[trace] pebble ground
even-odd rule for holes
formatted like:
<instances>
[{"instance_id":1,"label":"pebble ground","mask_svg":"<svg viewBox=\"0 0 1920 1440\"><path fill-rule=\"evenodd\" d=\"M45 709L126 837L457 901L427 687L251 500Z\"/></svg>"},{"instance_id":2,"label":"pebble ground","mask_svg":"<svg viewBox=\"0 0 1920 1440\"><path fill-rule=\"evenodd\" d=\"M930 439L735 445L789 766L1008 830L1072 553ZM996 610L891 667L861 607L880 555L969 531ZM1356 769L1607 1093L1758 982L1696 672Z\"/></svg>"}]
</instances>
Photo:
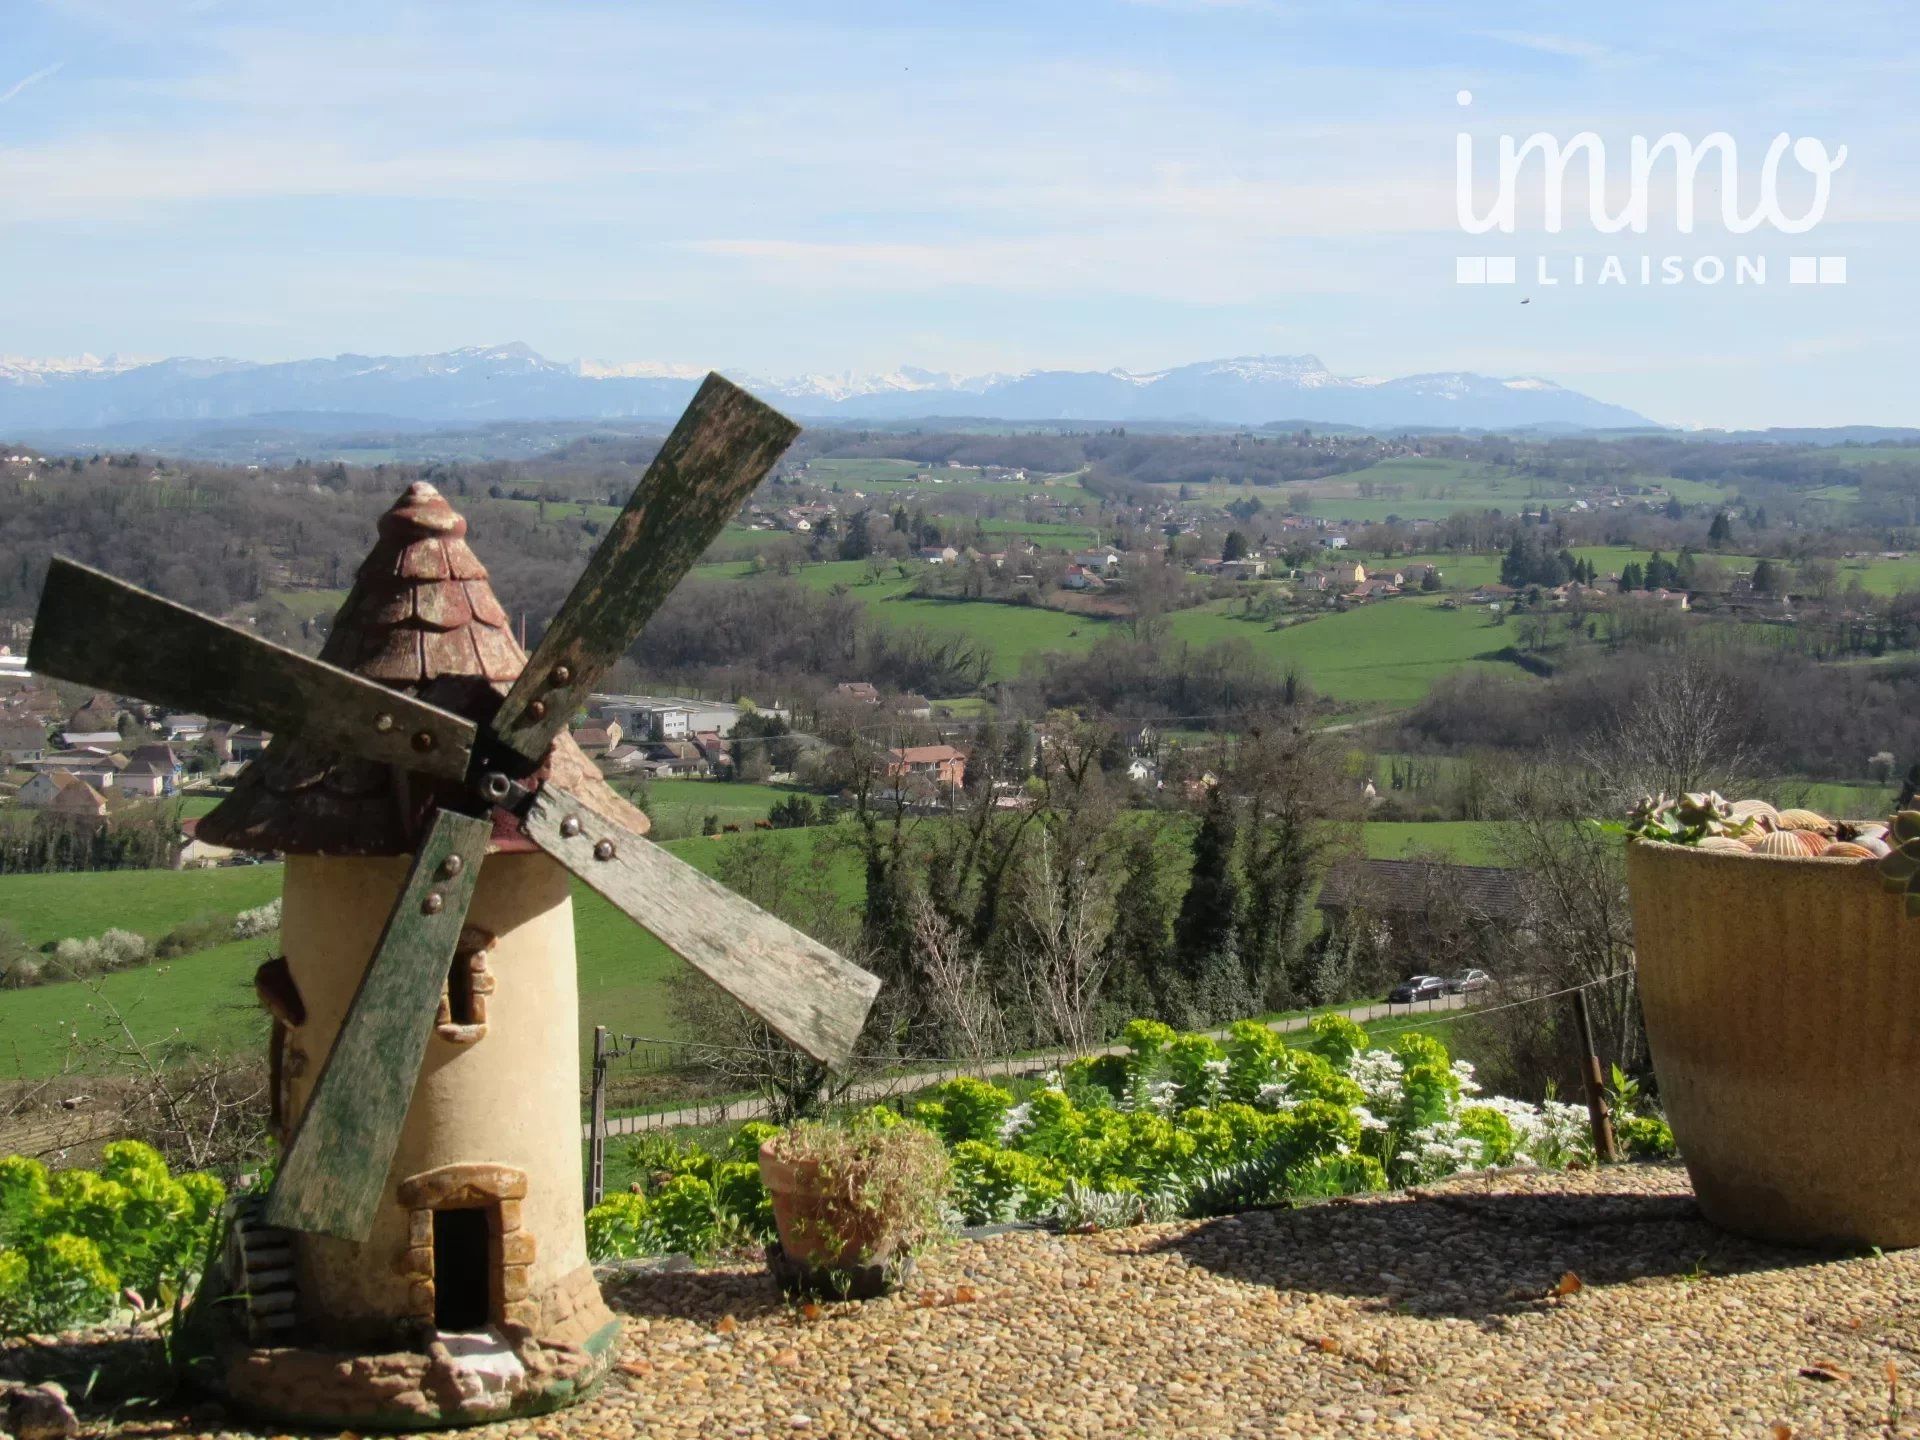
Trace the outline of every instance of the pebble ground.
<instances>
[{"instance_id":1,"label":"pebble ground","mask_svg":"<svg viewBox=\"0 0 1920 1440\"><path fill-rule=\"evenodd\" d=\"M1884 1256L1825 1256L1740 1242L1701 1221L1679 1168L1626 1166L1569 1175L1511 1171L1387 1197L1076 1237L1027 1231L953 1244L924 1257L904 1294L880 1302L796 1308L779 1300L762 1269L741 1267L629 1276L606 1287L627 1331L614 1373L599 1394L561 1414L466 1432L477 1437L618 1440L631 1436L1038 1437L1418 1436L1737 1437L1920 1436L1920 1250ZM116 1438L240 1432L206 1407L89 1416L91 1432Z\"/></svg>"}]
</instances>

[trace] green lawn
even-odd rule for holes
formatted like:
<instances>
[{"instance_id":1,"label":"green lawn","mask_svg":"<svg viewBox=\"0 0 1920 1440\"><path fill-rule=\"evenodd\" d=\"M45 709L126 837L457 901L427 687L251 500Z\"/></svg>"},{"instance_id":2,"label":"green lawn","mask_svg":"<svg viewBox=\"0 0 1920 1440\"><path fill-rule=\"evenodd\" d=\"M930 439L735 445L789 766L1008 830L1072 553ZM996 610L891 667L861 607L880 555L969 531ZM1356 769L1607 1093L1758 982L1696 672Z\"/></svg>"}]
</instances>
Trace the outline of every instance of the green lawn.
<instances>
[{"instance_id":1,"label":"green lawn","mask_svg":"<svg viewBox=\"0 0 1920 1440\"><path fill-rule=\"evenodd\" d=\"M133 870L0 876L0 915L36 946L64 938L95 936L110 928L128 929L156 939L178 924L204 915L230 914L264 904L279 894L282 870L278 864L181 871ZM0 1011L12 997L0 994Z\"/></svg>"},{"instance_id":2,"label":"green lawn","mask_svg":"<svg viewBox=\"0 0 1920 1440\"><path fill-rule=\"evenodd\" d=\"M279 894L282 867L262 866L200 871L132 871L0 877L0 910L35 943L118 926L157 936L183 920L255 906ZM168 962L112 974L100 980L101 994L126 1015L142 1042L178 1033L195 1046L221 1052L264 1042L265 1029L251 991L252 972L280 949L276 936L227 944ZM583 1050L590 1047L592 1026L602 1023L619 1032L672 1038L677 1032L666 1001L665 980L684 962L577 881L574 892ZM70 1035L106 1021L87 986L68 982L0 992L0 1075L43 1075L59 1068ZM668 842L667 849L710 873L729 846L753 842L809 850L830 832L816 829ZM857 897L861 872L850 859L839 858L831 877L850 906Z\"/></svg>"},{"instance_id":3,"label":"green lawn","mask_svg":"<svg viewBox=\"0 0 1920 1440\"><path fill-rule=\"evenodd\" d=\"M1115 624L1110 620L1035 607L976 601L955 601L899 596L873 606L875 616L896 625L918 625L937 632L957 632L975 637L993 648L994 660L988 679L1005 679L1017 674L1028 656L1051 651L1085 651Z\"/></svg>"},{"instance_id":4,"label":"green lawn","mask_svg":"<svg viewBox=\"0 0 1920 1440\"><path fill-rule=\"evenodd\" d=\"M1510 674L1523 673L1487 657L1514 643L1514 631L1494 624L1483 608L1444 609L1434 600L1406 597L1363 605L1342 614L1325 615L1276 630L1263 621L1239 619L1232 612L1237 602L1224 601L1176 614L1171 627L1173 636L1199 645L1239 637L1282 669L1293 665L1318 692L1345 702L1407 706L1418 702L1439 678L1465 667Z\"/></svg>"},{"instance_id":5,"label":"green lawn","mask_svg":"<svg viewBox=\"0 0 1920 1440\"><path fill-rule=\"evenodd\" d=\"M767 816L769 809L797 792L793 787L704 779L661 779L646 785L644 807L657 828L670 835L697 834L704 816L713 815L723 824L736 823L744 827Z\"/></svg>"},{"instance_id":6,"label":"green lawn","mask_svg":"<svg viewBox=\"0 0 1920 1440\"><path fill-rule=\"evenodd\" d=\"M1460 864L1497 865L1502 863L1497 846L1502 822L1459 821L1419 822L1387 822L1369 821L1364 824L1364 843L1369 859L1392 859L1437 855Z\"/></svg>"}]
</instances>

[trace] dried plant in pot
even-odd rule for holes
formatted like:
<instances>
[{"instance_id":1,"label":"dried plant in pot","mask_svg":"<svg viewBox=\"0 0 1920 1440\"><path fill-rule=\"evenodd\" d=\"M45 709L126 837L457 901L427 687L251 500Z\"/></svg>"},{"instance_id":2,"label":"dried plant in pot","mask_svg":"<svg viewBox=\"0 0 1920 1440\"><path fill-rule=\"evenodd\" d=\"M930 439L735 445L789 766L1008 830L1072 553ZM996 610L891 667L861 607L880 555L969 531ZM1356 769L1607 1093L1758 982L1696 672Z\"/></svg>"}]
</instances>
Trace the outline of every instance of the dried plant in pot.
<instances>
[{"instance_id":1,"label":"dried plant in pot","mask_svg":"<svg viewBox=\"0 0 1920 1440\"><path fill-rule=\"evenodd\" d=\"M884 1293L902 1274L913 1252L939 1231L949 1176L948 1156L938 1137L921 1126L871 1113L844 1127L803 1121L764 1141L760 1150L761 1177L770 1194L779 1240L778 1254L769 1256L784 1289L844 1296Z\"/></svg>"},{"instance_id":2,"label":"dried plant in pot","mask_svg":"<svg viewBox=\"0 0 1920 1440\"><path fill-rule=\"evenodd\" d=\"M1920 1245L1920 821L1920 813L1904 812L1888 824L1834 822L1814 813L1706 795L1648 799L1625 828L1640 993L1662 1100L1703 1212L1715 1223L1746 1236L1790 1244L1889 1248Z\"/></svg>"}]
</instances>

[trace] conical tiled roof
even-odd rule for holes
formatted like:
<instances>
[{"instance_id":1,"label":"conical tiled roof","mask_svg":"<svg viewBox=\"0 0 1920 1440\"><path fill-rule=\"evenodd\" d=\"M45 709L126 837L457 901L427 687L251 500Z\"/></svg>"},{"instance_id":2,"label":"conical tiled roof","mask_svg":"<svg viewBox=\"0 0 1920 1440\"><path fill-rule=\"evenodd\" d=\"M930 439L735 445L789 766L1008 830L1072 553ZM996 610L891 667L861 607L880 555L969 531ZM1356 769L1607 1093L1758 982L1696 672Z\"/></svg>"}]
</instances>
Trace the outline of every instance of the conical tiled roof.
<instances>
[{"instance_id":1,"label":"conical tiled roof","mask_svg":"<svg viewBox=\"0 0 1920 1440\"><path fill-rule=\"evenodd\" d=\"M379 540L359 570L355 585L336 616L321 659L481 722L488 719L527 661L488 582L488 572L465 542L467 523L430 484L415 482L378 521ZM197 834L210 843L241 849L346 855L410 854L435 799L459 792L382 764L342 755L284 733L241 772L232 794L199 822ZM536 778L551 778L618 822L644 834L646 817L614 793L564 730ZM506 812L495 811L494 851L533 849Z\"/></svg>"}]
</instances>

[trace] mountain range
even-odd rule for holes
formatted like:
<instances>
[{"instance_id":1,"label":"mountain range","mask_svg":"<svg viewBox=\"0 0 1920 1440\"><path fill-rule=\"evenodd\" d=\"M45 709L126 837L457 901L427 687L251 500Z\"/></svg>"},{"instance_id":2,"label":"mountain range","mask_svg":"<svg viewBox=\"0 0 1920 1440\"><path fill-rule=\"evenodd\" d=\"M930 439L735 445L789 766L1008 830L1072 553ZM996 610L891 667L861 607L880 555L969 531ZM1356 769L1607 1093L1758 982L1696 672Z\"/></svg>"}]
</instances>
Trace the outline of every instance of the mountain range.
<instances>
[{"instance_id":1,"label":"mountain range","mask_svg":"<svg viewBox=\"0 0 1920 1440\"><path fill-rule=\"evenodd\" d=\"M144 423L229 424L254 416L308 416L314 429L399 422L445 426L520 420L672 420L685 405L702 372L683 366L550 361L523 343L413 356L341 356L273 363L199 358L28 360L0 357L0 431L23 435L101 430ZM1051 371L965 376L908 367L887 374L768 378L737 374L734 378L802 419L843 422L957 418L1014 422L1154 422L1252 426L1293 421L1378 428L1515 429L1529 427L1588 429L1647 428L1655 423L1632 411L1535 377L1494 378L1461 371L1392 378L1337 376L1312 355L1243 357L1199 362L1159 371Z\"/></svg>"}]
</instances>

